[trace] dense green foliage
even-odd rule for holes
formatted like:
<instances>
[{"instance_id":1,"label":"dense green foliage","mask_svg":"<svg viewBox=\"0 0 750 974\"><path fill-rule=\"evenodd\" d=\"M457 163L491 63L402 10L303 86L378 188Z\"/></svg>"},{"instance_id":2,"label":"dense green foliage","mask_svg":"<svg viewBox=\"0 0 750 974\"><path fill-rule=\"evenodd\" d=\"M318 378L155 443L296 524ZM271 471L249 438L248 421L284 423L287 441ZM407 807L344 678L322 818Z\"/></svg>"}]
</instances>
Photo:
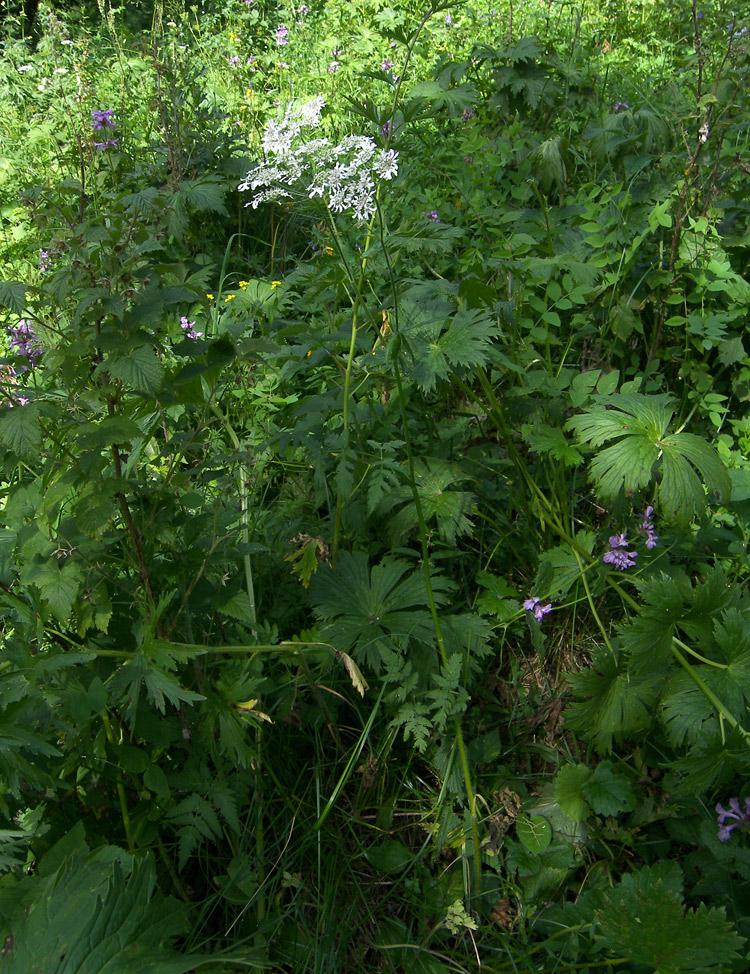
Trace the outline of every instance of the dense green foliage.
<instances>
[{"instance_id":1,"label":"dense green foliage","mask_svg":"<svg viewBox=\"0 0 750 974\"><path fill-rule=\"evenodd\" d=\"M6 16L0 83L1 322L0 411L0 951L9 972L407 971L742 973L750 957L750 601L750 417L750 361L744 332L750 304L748 13L725 4L501 3L497 8L359 0L123 5L102 1L63 12L41 4L35 18Z\"/></svg>"}]
</instances>

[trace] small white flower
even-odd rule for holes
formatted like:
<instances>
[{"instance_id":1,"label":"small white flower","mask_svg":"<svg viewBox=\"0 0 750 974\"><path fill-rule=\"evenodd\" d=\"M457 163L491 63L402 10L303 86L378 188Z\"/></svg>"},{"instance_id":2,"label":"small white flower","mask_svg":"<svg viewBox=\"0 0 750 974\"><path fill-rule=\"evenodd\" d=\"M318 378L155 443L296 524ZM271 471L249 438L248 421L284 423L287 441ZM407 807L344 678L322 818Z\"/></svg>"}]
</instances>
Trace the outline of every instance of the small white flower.
<instances>
[{"instance_id":1,"label":"small white flower","mask_svg":"<svg viewBox=\"0 0 750 974\"><path fill-rule=\"evenodd\" d=\"M382 179L390 180L398 173L398 166L397 162L398 152L395 150L383 150L375 165L375 171Z\"/></svg>"},{"instance_id":2,"label":"small white flower","mask_svg":"<svg viewBox=\"0 0 750 974\"><path fill-rule=\"evenodd\" d=\"M68 69L61 67L59 68L54 69L53 74L56 75L63 75L68 73Z\"/></svg>"},{"instance_id":3,"label":"small white flower","mask_svg":"<svg viewBox=\"0 0 750 974\"><path fill-rule=\"evenodd\" d=\"M29 64L25 64L18 67L18 73L25 73L33 70L33 65Z\"/></svg>"}]
</instances>

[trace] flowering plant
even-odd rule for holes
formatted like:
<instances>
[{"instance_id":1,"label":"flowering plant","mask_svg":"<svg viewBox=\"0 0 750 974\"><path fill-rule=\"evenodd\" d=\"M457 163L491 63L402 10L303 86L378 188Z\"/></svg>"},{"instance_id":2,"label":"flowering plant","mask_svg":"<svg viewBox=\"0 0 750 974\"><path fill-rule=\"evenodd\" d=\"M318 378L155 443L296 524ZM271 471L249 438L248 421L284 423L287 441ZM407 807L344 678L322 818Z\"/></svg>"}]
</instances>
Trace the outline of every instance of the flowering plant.
<instances>
[{"instance_id":1,"label":"flowering plant","mask_svg":"<svg viewBox=\"0 0 750 974\"><path fill-rule=\"evenodd\" d=\"M368 220L375 212L376 180L391 180L398 174L397 152L393 150L379 150L372 138L356 135L348 136L335 146L326 137L300 142L299 137L304 130L318 128L325 99L318 97L300 107L288 107L281 121L268 123L261 143L267 162L251 169L239 187L240 192L250 189L256 192L249 204L254 208L266 201L293 200L295 196L311 199L321 198L329 210L338 213L349 212L355 220Z\"/></svg>"}]
</instances>

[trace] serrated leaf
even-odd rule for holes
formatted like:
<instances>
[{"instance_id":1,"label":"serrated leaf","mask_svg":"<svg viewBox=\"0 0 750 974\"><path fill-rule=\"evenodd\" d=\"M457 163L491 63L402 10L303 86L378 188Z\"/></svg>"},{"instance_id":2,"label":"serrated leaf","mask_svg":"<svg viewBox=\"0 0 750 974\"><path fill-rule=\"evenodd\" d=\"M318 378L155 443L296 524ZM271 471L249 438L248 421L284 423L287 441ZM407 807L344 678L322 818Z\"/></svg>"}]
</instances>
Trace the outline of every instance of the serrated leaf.
<instances>
[{"instance_id":1,"label":"serrated leaf","mask_svg":"<svg viewBox=\"0 0 750 974\"><path fill-rule=\"evenodd\" d=\"M554 796L562 811L565 816L575 822L583 822L591 812L583 793L583 786L592 777L592 771L585 764L568 764L560 768L555 776L554 787Z\"/></svg>"},{"instance_id":2,"label":"serrated leaf","mask_svg":"<svg viewBox=\"0 0 750 974\"><path fill-rule=\"evenodd\" d=\"M113 355L108 357L102 367L114 378L122 381L124 385L136 391L154 394L160 389L163 373L163 367L159 361L153 348L147 345L141 345L133 349L129 354L121 356Z\"/></svg>"},{"instance_id":3,"label":"serrated leaf","mask_svg":"<svg viewBox=\"0 0 750 974\"><path fill-rule=\"evenodd\" d=\"M702 904L694 911L685 909L679 891L675 889L674 864L671 873L662 867L644 867L635 873L625 876L617 886L603 895L604 905L595 910L601 938L610 950L661 974L709 973L723 971L741 956L737 953L744 943L726 920L723 909L708 909Z\"/></svg>"},{"instance_id":4,"label":"serrated leaf","mask_svg":"<svg viewBox=\"0 0 750 974\"><path fill-rule=\"evenodd\" d=\"M596 653L591 667L576 674L569 674L568 680L576 696L586 698L572 704L566 712L566 725L594 742L599 750L608 753L614 740L642 733L653 723L654 709L660 690L659 682L648 677L643 678L635 677L629 672L626 654L616 658L605 649Z\"/></svg>"},{"instance_id":5,"label":"serrated leaf","mask_svg":"<svg viewBox=\"0 0 750 974\"><path fill-rule=\"evenodd\" d=\"M26 285L20 282L16 282L0 281L0 305L4 306L19 316L23 314L25 302L26 289Z\"/></svg>"},{"instance_id":6,"label":"serrated leaf","mask_svg":"<svg viewBox=\"0 0 750 974\"><path fill-rule=\"evenodd\" d=\"M37 460L41 447L42 437L39 419L41 415L37 403L30 403L24 406L18 405L0 410L0 441L20 459L27 460Z\"/></svg>"},{"instance_id":7,"label":"serrated leaf","mask_svg":"<svg viewBox=\"0 0 750 974\"><path fill-rule=\"evenodd\" d=\"M43 598L57 619L63 624L70 615L75 600L82 584L83 576L79 567L69 559L61 568L56 560L48 560L36 570L30 579L39 590Z\"/></svg>"},{"instance_id":8,"label":"serrated leaf","mask_svg":"<svg viewBox=\"0 0 750 974\"><path fill-rule=\"evenodd\" d=\"M582 784L582 793L595 812L600 815L614 816L626 811L632 811L636 806L637 802L629 780L625 775L614 772L611 763L607 761L602 761L596 767L592 777Z\"/></svg>"},{"instance_id":9,"label":"serrated leaf","mask_svg":"<svg viewBox=\"0 0 750 974\"><path fill-rule=\"evenodd\" d=\"M547 454L571 467L577 466L582 462L583 458L579 450L568 441L562 429L544 424L532 426L525 424L521 427L521 434L533 451L543 456Z\"/></svg>"}]
</instances>

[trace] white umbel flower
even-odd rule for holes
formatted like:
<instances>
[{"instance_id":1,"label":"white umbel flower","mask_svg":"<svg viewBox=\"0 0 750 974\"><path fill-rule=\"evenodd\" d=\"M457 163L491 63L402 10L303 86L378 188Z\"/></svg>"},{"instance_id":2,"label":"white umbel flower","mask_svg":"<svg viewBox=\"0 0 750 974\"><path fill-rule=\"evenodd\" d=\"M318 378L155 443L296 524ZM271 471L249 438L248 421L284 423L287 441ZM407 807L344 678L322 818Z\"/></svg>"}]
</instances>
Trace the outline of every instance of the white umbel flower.
<instances>
[{"instance_id":1,"label":"white umbel flower","mask_svg":"<svg viewBox=\"0 0 750 974\"><path fill-rule=\"evenodd\" d=\"M255 195L248 204L254 208L265 201L320 198L333 213L348 212L357 221L366 221L376 212L375 197L377 180L392 180L398 173L398 152L392 149L379 151L376 144L370 137L355 135L347 136L337 145L332 145L327 138L317 138L306 141L299 141L303 129L314 129L319 125L324 99L319 97L299 107L288 106L281 121L268 122L262 141L266 162L252 169L238 187L240 191L253 190Z\"/></svg>"}]
</instances>

